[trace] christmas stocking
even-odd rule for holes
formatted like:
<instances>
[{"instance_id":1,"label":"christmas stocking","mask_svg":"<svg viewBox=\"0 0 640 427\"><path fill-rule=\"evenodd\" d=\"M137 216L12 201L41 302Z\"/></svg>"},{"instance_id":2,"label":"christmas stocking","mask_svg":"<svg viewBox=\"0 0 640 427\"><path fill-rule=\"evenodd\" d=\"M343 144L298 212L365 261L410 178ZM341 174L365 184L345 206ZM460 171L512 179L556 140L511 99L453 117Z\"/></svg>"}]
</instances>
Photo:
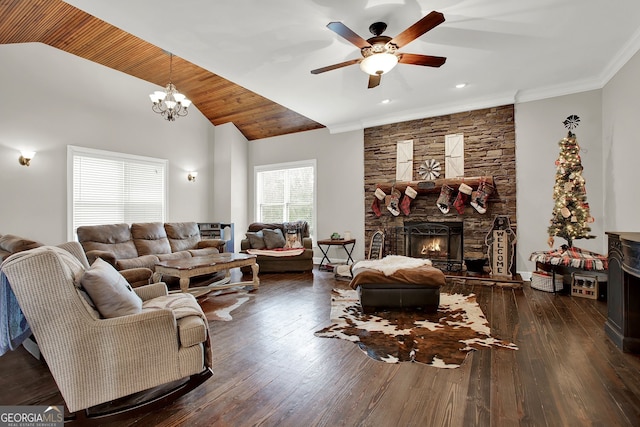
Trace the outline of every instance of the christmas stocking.
<instances>
[{"instance_id":1,"label":"christmas stocking","mask_svg":"<svg viewBox=\"0 0 640 427\"><path fill-rule=\"evenodd\" d=\"M470 203L474 209L481 214L485 214L488 204L488 199L495 190L493 186L485 181L480 181L478 189L476 192Z\"/></svg>"},{"instance_id":2,"label":"christmas stocking","mask_svg":"<svg viewBox=\"0 0 640 427\"><path fill-rule=\"evenodd\" d=\"M387 208L391 213L393 216L397 216L400 214L399 205L399 199L401 196L400 190L394 189L391 192L391 194L389 202L387 206Z\"/></svg>"},{"instance_id":3,"label":"christmas stocking","mask_svg":"<svg viewBox=\"0 0 640 427\"><path fill-rule=\"evenodd\" d=\"M461 183L458 190L458 193L454 202L453 201L453 205L458 213L458 214L462 215L464 212L465 206L473 190L471 187L463 183Z\"/></svg>"},{"instance_id":4,"label":"christmas stocking","mask_svg":"<svg viewBox=\"0 0 640 427\"><path fill-rule=\"evenodd\" d=\"M415 199L417 195L417 191L408 185L405 190L405 194L400 204L400 209L402 213L407 217L410 213L410 206L411 200Z\"/></svg>"},{"instance_id":5,"label":"christmas stocking","mask_svg":"<svg viewBox=\"0 0 640 427\"><path fill-rule=\"evenodd\" d=\"M445 214L449 212L451 204L453 200L453 193L454 189L446 184L442 184L440 195L436 203L441 212Z\"/></svg>"},{"instance_id":6,"label":"christmas stocking","mask_svg":"<svg viewBox=\"0 0 640 427\"><path fill-rule=\"evenodd\" d=\"M385 199L386 195L380 188L377 188L374 194L374 200L372 206L371 206L373 211L377 218L381 216L381 209L380 202Z\"/></svg>"}]
</instances>

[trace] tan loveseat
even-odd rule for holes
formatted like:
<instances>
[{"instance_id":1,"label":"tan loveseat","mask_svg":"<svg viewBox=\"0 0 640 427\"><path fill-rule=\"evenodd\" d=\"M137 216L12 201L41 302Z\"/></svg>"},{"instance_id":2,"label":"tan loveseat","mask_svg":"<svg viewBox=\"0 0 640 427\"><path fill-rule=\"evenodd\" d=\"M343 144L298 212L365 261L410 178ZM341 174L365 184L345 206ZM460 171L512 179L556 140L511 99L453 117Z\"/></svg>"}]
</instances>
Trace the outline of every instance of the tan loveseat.
<instances>
[{"instance_id":1,"label":"tan loveseat","mask_svg":"<svg viewBox=\"0 0 640 427\"><path fill-rule=\"evenodd\" d=\"M293 231L297 236L298 242L295 246L299 246L303 251L301 254L293 256L280 256L266 255L258 253L256 261L259 266L260 273L293 272L304 272L313 270L313 258L312 239L310 236L308 223L304 221L296 222L274 223L253 223L249 225L247 232L247 237L241 241L241 252L247 253L257 249L257 251L275 249L277 254L279 247L266 247L264 244L256 245L255 235L262 231L279 229L285 238L285 246L287 241L287 237L292 235ZM249 273L251 270L243 269L243 273Z\"/></svg>"},{"instance_id":2,"label":"tan loveseat","mask_svg":"<svg viewBox=\"0 0 640 427\"><path fill-rule=\"evenodd\" d=\"M225 241L220 239L202 239L196 222L161 223L157 221L152 223L114 224L78 227L77 232L78 240L82 245L90 264L97 258L101 258L120 270L139 267L154 269L156 262L173 259L190 258L196 256L203 256L220 253L224 250Z\"/></svg>"}]
</instances>

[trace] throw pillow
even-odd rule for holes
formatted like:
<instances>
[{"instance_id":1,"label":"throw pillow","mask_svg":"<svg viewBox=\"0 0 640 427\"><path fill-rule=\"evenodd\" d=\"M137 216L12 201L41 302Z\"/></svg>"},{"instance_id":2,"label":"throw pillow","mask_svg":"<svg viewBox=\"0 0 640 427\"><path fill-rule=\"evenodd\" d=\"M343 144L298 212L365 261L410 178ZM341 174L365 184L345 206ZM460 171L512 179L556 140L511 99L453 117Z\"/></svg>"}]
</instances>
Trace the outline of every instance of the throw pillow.
<instances>
[{"instance_id":1,"label":"throw pillow","mask_svg":"<svg viewBox=\"0 0 640 427\"><path fill-rule=\"evenodd\" d=\"M106 318L111 318L140 313L142 310L142 300L133 290L129 284L119 272L115 268L105 261L98 257L92 265L83 275L80 282L82 286L94 303L100 314Z\"/></svg>"},{"instance_id":2,"label":"throw pillow","mask_svg":"<svg viewBox=\"0 0 640 427\"><path fill-rule=\"evenodd\" d=\"M266 247L262 230L255 232L248 232L247 231L246 236L249 241L251 249L265 249Z\"/></svg>"},{"instance_id":3,"label":"throw pillow","mask_svg":"<svg viewBox=\"0 0 640 427\"><path fill-rule=\"evenodd\" d=\"M283 248L286 242L283 234L280 229L263 229L264 241L267 249Z\"/></svg>"},{"instance_id":4,"label":"throw pillow","mask_svg":"<svg viewBox=\"0 0 640 427\"><path fill-rule=\"evenodd\" d=\"M301 237L297 230L293 229L288 229L286 235L286 241L285 248L302 248L303 246Z\"/></svg>"}]
</instances>

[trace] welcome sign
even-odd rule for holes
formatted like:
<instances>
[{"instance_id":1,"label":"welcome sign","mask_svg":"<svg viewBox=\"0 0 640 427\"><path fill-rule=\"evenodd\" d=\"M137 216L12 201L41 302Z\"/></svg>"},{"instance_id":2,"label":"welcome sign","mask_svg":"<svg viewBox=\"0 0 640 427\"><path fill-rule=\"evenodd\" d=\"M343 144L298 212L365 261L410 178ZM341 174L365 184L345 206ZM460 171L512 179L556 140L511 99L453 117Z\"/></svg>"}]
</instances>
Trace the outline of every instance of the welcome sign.
<instances>
[{"instance_id":1,"label":"welcome sign","mask_svg":"<svg viewBox=\"0 0 640 427\"><path fill-rule=\"evenodd\" d=\"M496 216L491 231L486 235L485 242L488 247L488 255L491 267L491 274L495 276L501 276L512 277L513 273L512 269L513 265L513 260L515 253L515 244L516 238L515 233L511 227L508 216Z\"/></svg>"}]
</instances>

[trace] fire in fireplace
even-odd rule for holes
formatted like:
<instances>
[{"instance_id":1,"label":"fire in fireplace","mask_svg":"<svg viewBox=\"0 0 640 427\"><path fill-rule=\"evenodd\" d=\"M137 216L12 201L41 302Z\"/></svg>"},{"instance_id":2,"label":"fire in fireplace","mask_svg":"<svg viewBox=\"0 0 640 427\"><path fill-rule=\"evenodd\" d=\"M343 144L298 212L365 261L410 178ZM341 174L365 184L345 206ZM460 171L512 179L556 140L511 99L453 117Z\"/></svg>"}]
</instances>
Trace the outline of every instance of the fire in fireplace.
<instances>
[{"instance_id":1,"label":"fire in fireplace","mask_svg":"<svg viewBox=\"0 0 640 427\"><path fill-rule=\"evenodd\" d=\"M440 238L434 238L429 242L422 245L421 255L424 255L430 257L441 257L443 253L441 249L440 242Z\"/></svg>"},{"instance_id":2,"label":"fire in fireplace","mask_svg":"<svg viewBox=\"0 0 640 427\"><path fill-rule=\"evenodd\" d=\"M406 222L402 227L396 227L390 238L391 250L394 254L418 258L429 258L437 267L450 271L458 271L462 268L463 252L463 222Z\"/></svg>"}]
</instances>

